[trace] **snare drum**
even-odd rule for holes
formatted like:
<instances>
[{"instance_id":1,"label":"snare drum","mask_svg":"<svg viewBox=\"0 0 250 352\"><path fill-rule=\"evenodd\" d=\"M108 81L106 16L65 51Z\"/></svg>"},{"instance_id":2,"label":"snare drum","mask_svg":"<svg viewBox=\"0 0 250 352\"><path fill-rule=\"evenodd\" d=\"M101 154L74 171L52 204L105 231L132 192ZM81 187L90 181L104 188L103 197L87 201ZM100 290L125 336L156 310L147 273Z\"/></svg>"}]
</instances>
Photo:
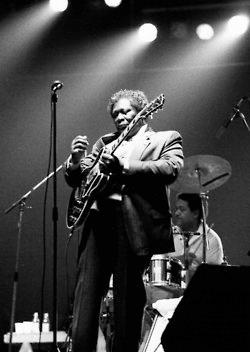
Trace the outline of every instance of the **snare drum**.
<instances>
[{"instance_id":1,"label":"snare drum","mask_svg":"<svg viewBox=\"0 0 250 352\"><path fill-rule=\"evenodd\" d=\"M171 286L182 287L184 268L180 260L175 258L170 258L163 254L153 255L151 259L149 268L148 272L148 276L149 284L155 286Z\"/></svg>"}]
</instances>

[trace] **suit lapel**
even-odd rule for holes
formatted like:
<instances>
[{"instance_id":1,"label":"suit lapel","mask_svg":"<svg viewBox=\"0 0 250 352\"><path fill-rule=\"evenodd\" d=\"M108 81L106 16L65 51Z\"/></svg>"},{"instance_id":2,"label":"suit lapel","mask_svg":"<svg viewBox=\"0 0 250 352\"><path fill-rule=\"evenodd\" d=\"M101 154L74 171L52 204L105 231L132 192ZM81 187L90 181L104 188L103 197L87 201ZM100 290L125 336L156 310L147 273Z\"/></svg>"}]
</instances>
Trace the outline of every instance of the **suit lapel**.
<instances>
[{"instance_id":1,"label":"suit lapel","mask_svg":"<svg viewBox=\"0 0 250 352\"><path fill-rule=\"evenodd\" d=\"M141 137L140 136L136 142L136 145L133 147L130 158L132 159L136 159L140 160L142 155L144 151L151 143L151 135L155 133L151 130L148 130L150 131L146 131Z\"/></svg>"}]
</instances>

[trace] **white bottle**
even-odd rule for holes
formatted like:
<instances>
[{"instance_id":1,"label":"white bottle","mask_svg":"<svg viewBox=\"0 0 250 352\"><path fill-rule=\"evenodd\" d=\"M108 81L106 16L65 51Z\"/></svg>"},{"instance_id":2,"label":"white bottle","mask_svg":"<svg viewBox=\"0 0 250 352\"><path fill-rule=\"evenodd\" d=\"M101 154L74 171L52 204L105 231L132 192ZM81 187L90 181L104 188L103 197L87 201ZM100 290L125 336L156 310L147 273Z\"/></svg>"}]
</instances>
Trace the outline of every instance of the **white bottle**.
<instances>
[{"instance_id":1,"label":"white bottle","mask_svg":"<svg viewBox=\"0 0 250 352\"><path fill-rule=\"evenodd\" d=\"M32 321L33 323L32 326L33 324L32 328L32 332L39 333L39 326L40 322L38 312L35 312L33 315L33 319Z\"/></svg>"},{"instance_id":2,"label":"white bottle","mask_svg":"<svg viewBox=\"0 0 250 352\"><path fill-rule=\"evenodd\" d=\"M42 332L45 332L46 333L50 331L50 324L49 313L44 313L43 317L42 328Z\"/></svg>"}]
</instances>

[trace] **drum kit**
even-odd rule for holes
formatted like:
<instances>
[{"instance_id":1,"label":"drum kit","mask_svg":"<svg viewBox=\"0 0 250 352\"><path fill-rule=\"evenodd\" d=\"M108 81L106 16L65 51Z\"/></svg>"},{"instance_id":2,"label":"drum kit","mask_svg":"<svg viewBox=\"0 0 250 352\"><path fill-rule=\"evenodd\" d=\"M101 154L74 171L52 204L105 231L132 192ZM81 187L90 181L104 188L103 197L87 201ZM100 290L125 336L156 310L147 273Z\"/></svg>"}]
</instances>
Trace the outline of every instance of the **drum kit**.
<instances>
[{"instance_id":1,"label":"drum kit","mask_svg":"<svg viewBox=\"0 0 250 352\"><path fill-rule=\"evenodd\" d=\"M232 172L230 164L228 161L218 156L210 155L196 155L188 157L184 161L184 166L175 182L169 187L177 193L196 193L200 194L202 207L203 241L203 262L206 263L207 232L206 221L206 211L208 204L208 192L217 188L224 184L230 177ZM187 250L188 242L190 236L196 233L184 232L179 232L184 237L184 264L178 259L164 255L154 255L151 259L150 265L146 272L146 277L145 281L147 285L158 286L169 286L182 288L186 288L185 277L185 273L188 268L185 259L185 254ZM172 230L176 232L175 225Z\"/></svg>"}]
</instances>

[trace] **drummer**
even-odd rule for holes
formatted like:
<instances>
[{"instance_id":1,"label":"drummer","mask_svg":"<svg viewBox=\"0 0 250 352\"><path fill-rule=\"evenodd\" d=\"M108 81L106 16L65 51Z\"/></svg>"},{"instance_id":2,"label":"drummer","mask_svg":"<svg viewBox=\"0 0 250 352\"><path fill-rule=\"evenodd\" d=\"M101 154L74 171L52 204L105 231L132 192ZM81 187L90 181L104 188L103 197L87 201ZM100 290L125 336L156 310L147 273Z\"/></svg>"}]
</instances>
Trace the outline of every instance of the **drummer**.
<instances>
[{"instance_id":1,"label":"drummer","mask_svg":"<svg viewBox=\"0 0 250 352\"><path fill-rule=\"evenodd\" d=\"M197 193L181 193L177 195L175 206L175 224L178 225L173 228L174 234L175 252L169 253L169 257L179 258L184 265L187 272L186 283L188 283L199 265L204 262L208 264L222 264L224 259L223 247L221 239L217 233L210 227L206 223L206 240L205 249L206 247L205 257L203 252L204 241L203 232L204 234L203 220L201 196ZM205 215L207 218L208 212L208 204L206 201L205 210Z\"/></svg>"},{"instance_id":2,"label":"drummer","mask_svg":"<svg viewBox=\"0 0 250 352\"><path fill-rule=\"evenodd\" d=\"M150 331L155 314L155 309L160 306L168 308L167 302L173 302L178 305L191 278L200 264L204 262L203 211L200 194L196 193L182 193L177 195L175 205L174 219L176 226L173 226L173 235L175 248L175 252L164 254L166 255L154 255L151 259L151 265L148 271L152 271L149 276L149 280L146 282L147 304L144 310L144 314L142 334L142 346L145 342L145 337ZM223 264L223 248L221 239L215 231L207 225L205 220L206 228L206 249L205 262L209 264ZM156 276L153 270L159 269L160 266L153 267L156 262L161 262L160 258L168 264L171 273L167 272L166 283L162 274L161 282L154 281L150 279L160 275L156 272ZM206 201L205 216L206 217L208 213L208 205ZM179 276L177 271L179 270Z\"/></svg>"},{"instance_id":3,"label":"drummer","mask_svg":"<svg viewBox=\"0 0 250 352\"><path fill-rule=\"evenodd\" d=\"M176 226L173 226L173 232L175 248L175 252L166 254L166 258L173 258L181 262L184 275L183 280L179 286L174 284L154 285L150 284L146 287L148 303L146 304L150 305L159 299L174 298L179 297L184 294L184 290L199 265L204 261L209 264L222 264L224 256L222 242L218 234L210 227L206 223L206 255L204 259L203 250L204 241L203 232L203 221L202 206L200 194L196 193L181 193L177 195L175 205L174 219ZM206 202L206 217L208 213L208 205Z\"/></svg>"}]
</instances>

